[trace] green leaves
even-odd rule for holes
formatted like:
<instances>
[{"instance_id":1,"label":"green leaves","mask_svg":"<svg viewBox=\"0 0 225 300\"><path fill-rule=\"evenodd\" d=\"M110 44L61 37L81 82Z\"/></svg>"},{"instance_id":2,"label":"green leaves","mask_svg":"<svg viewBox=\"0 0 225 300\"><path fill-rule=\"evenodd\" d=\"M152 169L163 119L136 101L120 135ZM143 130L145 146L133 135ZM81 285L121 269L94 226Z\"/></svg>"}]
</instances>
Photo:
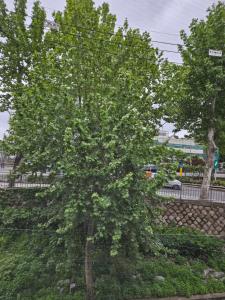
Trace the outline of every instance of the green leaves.
<instances>
[{"instance_id":1,"label":"green leaves","mask_svg":"<svg viewBox=\"0 0 225 300\"><path fill-rule=\"evenodd\" d=\"M190 26L190 36L181 31L181 37L185 46L180 49L184 62L184 67L186 70L181 83L184 93L180 95L179 106L179 112L180 116L176 118L183 128L186 129L193 134L200 140L205 142L208 128L213 122L219 131L221 129L217 125L217 119L219 119L222 112L221 109L224 105L222 104L221 99L224 99L224 92L222 86L224 86L223 66L224 62L224 58L212 57L209 56L209 49L222 50L224 55L225 51L224 44L225 31L224 28L225 6L221 3L210 8L207 18L203 21L193 20ZM216 99L215 113L212 117L211 108L212 99Z\"/></svg>"},{"instance_id":2,"label":"green leaves","mask_svg":"<svg viewBox=\"0 0 225 300\"><path fill-rule=\"evenodd\" d=\"M27 27L26 22L27 13L26 10L26 0L21 0L15 1L13 12L9 12L6 8L5 2L1 0L0 5L0 34L1 38L0 49L1 56L0 63L0 107L1 111L11 110L15 111L19 107L18 98L23 94L23 90L30 81L29 76L29 70L33 69L34 65L42 56L46 49L43 40L44 32L45 12L40 6L39 1L35 1L33 8L32 17L30 26Z\"/></svg>"},{"instance_id":3,"label":"green leaves","mask_svg":"<svg viewBox=\"0 0 225 300\"><path fill-rule=\"evenodd\" d=\"M115 17L109 13L107 4L95 9L91 0L68 1L64 13L55 13L55 20L58 25L58 31L54 30L44 33L43 26L45 12L35 2L32 22L26 33L32 37L32 43L27 43L27 47L31 47L30 64L27 70L27 83L23 85L23 94L17 93L15 111L10 121L10 135L6 141L12 150L23 153L23 170L31 172L43 172L48 169L54 181L46 192L52 200L50 207L52 211L50 221L46 227L59 221L58 232L72 240L77 229L91 221L94 225L93 240L107 240L111 245L112 255L116 255L119 248L124 242L124 236L131 237L131 244L150 239L152 220L156 214L153 200L157 199L156 191L162 184L168 167L162 167L161 174L154 184L147 182L141 169L146 163L153 162L159 165L168 155L168 151L163 147L153 147L156 130L164 110L163 101L159 102L160 80L159 58L156 51L151 45L149 35L129 28L127 23L119 29L115 29ZM154 107L158 102L160 109ZM41 44L42 50L38 52ZM151 205L146 201L150 200Z\"/></svg>"}]
</instances>

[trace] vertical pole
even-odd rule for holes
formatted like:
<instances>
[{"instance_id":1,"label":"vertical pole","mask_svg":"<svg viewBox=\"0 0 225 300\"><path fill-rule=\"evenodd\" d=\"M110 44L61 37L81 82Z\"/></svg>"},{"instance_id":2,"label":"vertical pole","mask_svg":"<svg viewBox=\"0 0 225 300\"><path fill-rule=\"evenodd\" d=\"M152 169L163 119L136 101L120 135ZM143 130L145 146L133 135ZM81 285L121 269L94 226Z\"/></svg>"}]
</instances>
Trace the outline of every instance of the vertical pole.
<instances>
[{"instance_id":1,"label":"vertical pole","mask_svg":"<svg viewBox=\"0 0 225 300\"><path fill-rule=\"evenodd\" d=\"M183 170L181 166L180 168L180 172L179 173L181 174L179 174L181 178L183 175Z\"/></svg>"}]
</instances>

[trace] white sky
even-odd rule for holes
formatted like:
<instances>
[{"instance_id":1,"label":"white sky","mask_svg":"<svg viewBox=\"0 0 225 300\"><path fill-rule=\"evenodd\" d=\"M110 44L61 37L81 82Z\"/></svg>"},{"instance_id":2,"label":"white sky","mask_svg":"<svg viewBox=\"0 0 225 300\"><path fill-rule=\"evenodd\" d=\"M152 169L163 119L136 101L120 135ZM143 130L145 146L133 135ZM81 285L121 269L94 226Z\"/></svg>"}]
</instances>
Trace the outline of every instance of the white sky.
<instances>
[{"instance_id":1,"label":"white sky","mask_svg":"<svg viewBox=\"0 0 225 300\"><path fill-rule=\"evenodd\" d=\"M193 18L197 18L201 19L205 17L207 8L213 4L219 2L216 0L110 0L106 1L100 0L95 0L96 7L100 5L104 2L108 2L110 4L111 12L117 15L117 24L122 25L126 17L131 27L139 28L143 31L150 31L153 40L176 43L180 41L179 36L179 32L182 28L187 31L190 23ZM49 18L51 17L51 13L55 10L62 10L65 5L65 0L42 0L41 3L46 9ZM8 117L7 113L0 113L0 139L2 138L4 133L8 127ZM170 60L176 62L180 62L181 60L178 53L166 53L165 55ZM176 46L158 44L154 43L159 49L177 51ZM14 0L5 0L9 9L13 9L13 4ZM32 6L33 0L27 0L29 12ZM171 130L172 126L168 124L163 128L167 130Z\"/></svg>"}]
</instances>

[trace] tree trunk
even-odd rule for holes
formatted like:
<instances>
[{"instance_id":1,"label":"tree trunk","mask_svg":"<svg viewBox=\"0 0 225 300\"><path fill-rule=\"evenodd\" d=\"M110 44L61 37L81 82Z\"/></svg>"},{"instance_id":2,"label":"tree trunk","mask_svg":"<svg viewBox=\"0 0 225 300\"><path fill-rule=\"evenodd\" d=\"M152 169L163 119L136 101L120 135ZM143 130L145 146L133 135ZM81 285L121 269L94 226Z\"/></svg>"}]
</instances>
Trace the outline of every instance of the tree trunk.
<instances>
[{"instance_id":1,"label":"tree trunk","mask_svg":"<svg viewBox=\"0 0 225 300\"><path fill-rule=\"evenodd\" d=\"M89 240L89 238L93 237L94 227L93 221L89 220L88 223L87 235L85 247L85 272L86 292L86 300L94 300L95 298L94 288L93 271L93 261L92 257L93 249L93 241Z\"/></svg>"},{"instance_id":2,"label":"tree trunk","mask_svg":"<svg viewBox=\"0 0 225 300\"><path fill-rule=\"evenodd\" d=\"M206 165L204 170L203 181L201 186L200 195L200 200L209 200L209 189L211 181L211 177L214 165L214 156L216 148L216 146L214 140L214 136L215 132L214 128L209 128L208 131L208 143L207 158Z\"/></svg>"},{"instance_id":3,"label":"tree trunk","mask_svg":"<svg viewBox=\"0 0 225 300\"><path fill-rule=\"evenodd\" d=\"M203 179L200 192L200 200L209 200L209 189L211 181L212 172L214 167L214 157L215 151L217 148L215 144L214 138L215 134L215 126L214 122L215 116L215 109L216 101L215 97L212 101L210 109L210 123L208 129L208 143L207 156L206 165L204 170Z\"/></svg>"}]
</instances>

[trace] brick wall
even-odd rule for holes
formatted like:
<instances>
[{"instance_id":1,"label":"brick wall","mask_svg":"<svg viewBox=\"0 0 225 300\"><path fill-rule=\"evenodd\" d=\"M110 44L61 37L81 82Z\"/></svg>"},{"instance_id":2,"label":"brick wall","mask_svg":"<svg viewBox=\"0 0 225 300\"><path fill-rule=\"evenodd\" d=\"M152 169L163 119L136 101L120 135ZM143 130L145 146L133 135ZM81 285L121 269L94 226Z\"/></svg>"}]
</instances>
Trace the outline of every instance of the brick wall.
<instances>
[{"instance_id":1,"label":"brick wall","mask_svg":"<svg viewBox=\"0 0 225 300\"><path fill-rule=\"evenodd\" d=\"M164 222L168 224L172 223L181 226L187 226L196 229L200 230L208 234L219 235L225 236L225 203L218 203L207 201L185 200L178 200L165 204L165 209L163 217Z\"/></svg>"}]
</instances>

